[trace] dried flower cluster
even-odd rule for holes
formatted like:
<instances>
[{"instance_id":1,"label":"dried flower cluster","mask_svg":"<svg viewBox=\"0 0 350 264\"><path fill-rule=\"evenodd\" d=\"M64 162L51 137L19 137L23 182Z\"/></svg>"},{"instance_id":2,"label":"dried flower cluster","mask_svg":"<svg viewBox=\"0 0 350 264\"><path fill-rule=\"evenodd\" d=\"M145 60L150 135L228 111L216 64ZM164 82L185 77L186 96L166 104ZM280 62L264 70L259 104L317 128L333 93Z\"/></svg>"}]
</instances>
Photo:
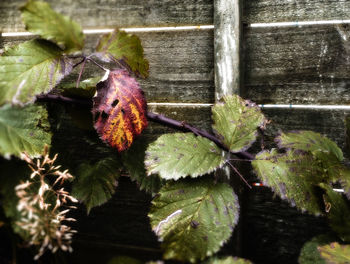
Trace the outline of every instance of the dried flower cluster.
<instances>
[{"instance_id":1,"label":"dried flower cluster","mask_svg":"<svg viewBox=\"0 0 350 264\"><path fill-rule=\"evenodd\" d=\"M72 236L76 231L63 223L67 221L75 221L75 219L66 217L67 213L72 209L77 207L67 205L68 200L74 203L79 202L66 191L61 186L65 180L71 179L74 177L66 170L62 172L59 170L61 166L54 166L57 154L51 160L46 147L43 157L35 160L31 159L26 153L22 154L22 159L26 161L32 172L30 179L16 186L16 193L19 198L17 208L21 215L20 221L16 223L22 230L30 236L29 245L41 246L38 253L34 259L38 259L48 249L54 253L59 249L66 251L72 251L71 242Z\"/></svg>"}]
</instances>

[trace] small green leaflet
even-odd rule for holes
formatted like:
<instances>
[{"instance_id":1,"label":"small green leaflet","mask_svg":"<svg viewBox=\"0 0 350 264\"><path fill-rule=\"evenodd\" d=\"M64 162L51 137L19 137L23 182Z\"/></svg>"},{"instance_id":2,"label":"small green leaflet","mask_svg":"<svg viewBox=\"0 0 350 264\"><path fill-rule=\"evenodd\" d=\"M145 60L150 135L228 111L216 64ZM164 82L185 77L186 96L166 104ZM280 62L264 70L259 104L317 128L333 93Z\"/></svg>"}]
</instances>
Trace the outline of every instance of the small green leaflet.
<instances>
[{"instance_id":1,"label":"small green leaflet","mask_svg":"<svg viewBox=\"0 0 350 264\"><path fill-rule=\"evenodd\" d=\"M336 242L331 243L331 244L319 247L318 249L321 255L326 261L326 263L333 264L341 264L350 263L350 245L341 245Z\"/></svg>"},{"instance_id":2,"label":"small green leaflet","mask_svg":"<svg viewBox=\"0 0 350 264\"><path fill-rule=\"evenodd\" d=\"M78 87L76 87L76 82L70 83L60 84L57 88L61 90L63 90L62 95L64 96L71 97L75 97L86 98L90 99L95 95L96 91L96 86L98 82L100 82L103 77L96 77L92 78L89 78L84 80L80 82Z\"/></svg>"},{"instance_id":3,"label":"small green leaflet","mask_svg":"<svg viewBox=\"0 0 350 264\"><path fill-rule=\"evenodd\" d=\"M229 185L222 183L215 184L212 179L206 178L196 179L192 179L175 182L170 182L161 189L158 196L152 202L152 206L149 215L151 222L152 229L163 243L164 255L164 259L174 259L185 262L187 261L194 262L198 260L202 260L218 251L224 242L228 240L238 220L239 208L237 197Z\"/></svg>"},{"instance_id":4,"label":"small green leaflet","mask_svg":"<svg viewBox=\"0 0 350 264\"><path fill-rule=\"evenodd\" d=\"M325 190L326 194L324 194L324 202L326 210L327 216L329 220L331 228L334 230L343 241L350 242L350 209L348 205L347 201L341 194L336 192L328 185L322 183L319 186Z\"/></svg>"},{"instance_id":5,"label":"small green leaflet","mask_svg":"<svg viewBox=\"0 0 350 264\"><path fill-rule=\"evenodd\" d=\"M322 258L318 250L319 245L320 246L325 245L335 240L336 239L328 235L322 235L315 237L311 240L305 243L302 248L298 259L298 263L301 264L326 264L325 260Z\"/></svg>"},{"instance_id":6,"label":"small green leaflet","mask_svg":"<svg viewBox=\"0 0 350 264\"><path fill-rule=\"evenodd\" d=\"M252 164L255 172L265 185L269 186L273 191L283 199L286 199L291 205L295 206L301 210L318 215L323 213L323 211L319 204L319 199L316 190L317 184L321 181L322 177L321 170L317 167L318 163L313 159L312 155L305 153L294 151L290 151L282 154L278 153L276 149L272 149L271 152L267 151L264 151L258 154Z\"/></svg>"},{"instance_id":7,"label":"small green leaflet","mask_svg":"<svg viewBox=\"0 0 350 264\"><path fill-rule=\"evenodd\" d=\"M0 57L0 105L6 102L11 102L15 104L25 103L34 99L35 95L42 93L48 92L52 89L67 75L72 71L72 60L62 56L62 50L54 44L44 40L35 39L7 49Z\"/></svg>"},{"instance_id":8,"label":"small green leaflet","mask_svg":"<svg viewBox=\"0 0 350 264\"><path fill-rule=\"evenodd\" d=\"M336 143L326 137L325 137L318 133L311 131L294 131L287 133L281 133L281 135L276 138L276 142L277 142L280 148L285 148L289 149L289 148L301 150L310 152L317 157L319 153L323 153L328 154L328 156L334 155L340 163L344 159L343 154L341 150Z\"/></svg>"},{"instance_id":9,"label":"small green leaflet","mask_svg":"<svg viewBox=\"0 0 350 264\"><path fill-rule=\"evenodd\" d=\"M109 34L103 36L100 40L96 48L97 53L96 55L101 59L107 62L113 62L126 63L134 73L143 77L148 77L149 73L149 65L148 61L144 57L144 52L141 43L140 39L135 35L129 34L123 31L116 29L115 31Z\"/></svg>"},{"instance_id":10,"label":"small green leaflet","mask_svg":"<svg viewBox=\"0 0 350 264\"><path fill-rule=\"evenodd\" d=\"M223 103L218 103L214 105L212 109L213 129L219 136L224 144L233 152L240 152L249 148L257 138L257 128L265 126L266 120L258 106L250 101L246 101L236 95L223 97Z\"/></svg>"},{"instance_id":11,"label":"small green leaflet","mask_svg":"<svg viewBox=\"0 0 350 264\"><path fill-rule=\"evenodd\" d=\"M123 152L121 154L124 167L126 168L130 175L131 180L136 181L140 189L140 190L144 190L152 194L158 193L160 187L164 184L164 180L163 180L157 175L151 174L153 175L147 175L144 165L145 153L146 149L148 145L145 138L139 138L132 144L130 148Z\"/></svg>"},{"instance_id":12,"label":"small green leaflet","mask_svg":"<svg viewBox=\"0 0 350 264\"><path fill-rule=\"evenodd\" d=\"M81 26L67 17L55 12L48 3L39 1L35 1L29 0L25 5L20 8L22 15L23 20L27 30L35 34L39 35L43 38L52 41L56 43L64 49L66 53L71 53L82 50L84 43L84 35Z\"/></svg>"},{"instance_id":13,"label":"small green leaflet","mask_svg":"<svg viewBox=\"0 0 350 264\"><path fill-rule=\"evenodd\" d=\"M190 176L194 178L214 171L222 166L226 160L221 151L214 143L203 137L193 135L192 133L175 133L173 134L166 134L161 136L154 142L150 144L146 152L145 163L148 175L155 174L159 174L161 178L168 180L170 179L177 180L183 177Z\"/></svg>"},{"instance_id":14,"label":"small green leaflet","mask_svg":"<svg viewBox=\"0 0 350 264\"><path fill-rule=\"evenodd\" d=\"M230 255L229 257L219 258L215 257L208 260L203 264L252 264L252 262L248 260L236 257L231 257Z\"/></svg>"},{"instance_id":15,"label":"small green leaflet","mask_svg":"<svg viewBox=\"0 0 350 264\"><path fill-rule=\"evenodd\" d=\"M81 201L86 205L88 214L93 207L99 206L106 202L111 198L115 191L117 184L117 180L120 175L120 164L113 159L105 159L99 161L92 165L88 164L84 164L80 165L75 174L77 180L73 183L73 189L72 193L74 197Z\"/></svg>"},{"instance_id":16,"label":"small green leaflet","mask_svg":"<svg viewBox=\"0 0 350 264\"><path fill-rule=\"evenodd\" d=\"M4 156L14 155L20 157L20 152L26 152L32 156L42 155L45 145L51 145L51 139L50 126L48 120L47 110L40 106L32 105L21 108L15 106L5 105L0 108L0 153Z\"/></svg>"},{"instance_id":17,"label":"small green leaflet","mask_svg":"<svg viewBox=\"0 0 350 264\"><path fill-rule=\"evenodd\" d=\"M350 200L350 169L344 167L340 172L339 175L339 181L341 185L341 186L344 190L344 193L349 200Z\"/></svg>"}]
</instances>

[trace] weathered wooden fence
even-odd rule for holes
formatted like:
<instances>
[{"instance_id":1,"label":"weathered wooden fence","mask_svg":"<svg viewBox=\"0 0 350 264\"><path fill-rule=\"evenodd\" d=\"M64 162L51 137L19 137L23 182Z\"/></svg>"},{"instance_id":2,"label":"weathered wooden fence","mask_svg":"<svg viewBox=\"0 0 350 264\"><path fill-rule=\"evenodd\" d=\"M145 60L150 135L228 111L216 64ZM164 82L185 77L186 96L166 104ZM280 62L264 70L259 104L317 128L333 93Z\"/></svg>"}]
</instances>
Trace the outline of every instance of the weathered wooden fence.
<instances>
[{"instance_id":1,"label":"weathered wooden fence","mask_svg":"<svg viewBox=\"0 0 350 264\"><path fill-rule=\"evenodd\" d=\"M350 51L349 38L350 0L251 0L236 2L239 0L150 0L146 1L132 0L49 0L54 9L70 16L82 24L85 29L101 30L114 27L141 28L136 34L141 38L146 56L150 62L150 77L140 82L146 93L150 109L193 124L205 129L210 129L210 104L215 103L215 94L226 94L219 79L215 90L214 74L218 75L215 63L228 54L233 63L229 74L235 86L230 90L263 105L263 111L272 123L265 136L270 137L280 129L285 131L299 129L313 130L328 136L343 147L345 146L345 128L344 121L350 111L347 106L350 102ZM146 259L156 259L161 256L159 245L149 226L147 215L151 197L142 192L126 177L120 181L115 197L111 201L99 208L93 209L88 217L83 210L79 211L79 224L75 244L75 251L71 258L72 263L103 263L113 256L124 254ZM225 253L238 255L252 260L256 263L296 263L298 254L303 243L315 235L324 232L327 227L324 219L312 217L299 212L273 196L267 188L256 187L251 190L245 190L241 195L241 215L238 235L224 249ZM53 123L57 130L53 144L63 157L73 157L77 163L83 159L98 158L101 154L96 146L89 143L95 136L93 131L85 130L75 126L63 125L70 121L68 115L64 115L66 109L61 109L59 124ZM0 46L24 40L31 37L8 34L25 31L17 9L22 0L0 0L0 29L3 33L0 39ZM222 48L221 34L214 33L214 22L217 30L230 24L234 47L230 46L228 51ZM170 130L152 123L146 133L146 137L154 137ZM95 34L87 34L86 51L93 49L99 36ZM86 75L97 76L102 73L88 67ZM185 26L183 30L167 28L173 26ZM222 8L231 8L231 12L223 12ZM194 28L187 27L209 25L209 27ZM249 177L254 182L254 176Z\"/></svg>"}]
</instances>

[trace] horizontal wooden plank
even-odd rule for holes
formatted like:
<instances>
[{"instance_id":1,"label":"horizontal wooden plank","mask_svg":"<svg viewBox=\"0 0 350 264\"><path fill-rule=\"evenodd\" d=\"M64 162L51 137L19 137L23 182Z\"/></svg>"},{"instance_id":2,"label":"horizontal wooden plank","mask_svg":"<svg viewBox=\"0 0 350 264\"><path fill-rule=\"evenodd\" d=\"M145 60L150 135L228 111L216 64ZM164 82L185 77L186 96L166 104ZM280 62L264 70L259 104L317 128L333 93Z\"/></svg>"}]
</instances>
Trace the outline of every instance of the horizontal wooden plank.
<instances>
[{"instance_id":1,"label":"horizontal wooden plank","mask_svg":"<svg viewBox=\"0 0 350 264\"><path fill-rule=\"evenodd\" d=\"M251 28L246 30L244 36L244 66L245 71L244 86L242 93L243 96L259 103L326 104L350 104L350 80L349 76L350 64L349 56L350 52L348 27L340 26L306 26L300 27L267 29Z\"/></svg>"},{"instance_id":2,"label":"horizontal wooden plank","mask_svg":"<svg viewBox=\"0 0 350 264\"><path fill-rule=\"evenodd\" d=\"M303 214L284 201L281 201L278 197L274 197L269 188L260 187L245 191L241 213L243 240L242 244L243 252L243 257L251 260L255 263L279 263L292 264L296 263L303 244L317 235L326 233L330 230L325 218L312 216L307 214Z\"/></svg>"},{"instance_id":3,"label":"horizontal wooden plank","mask_svg":"<svg viewBox=\"0 0 350 264\"><path fill-rule=\"evenodd\" d=\"M267 142L272 142L280 130L281 131L286 132L296 130L311 130L323 134L336 142L343 150L345 147L346 130L345 125L345 118L350 115L350 110L335 110L301 109L263 109L263 111L266 116L271 122L267 127L265 134L266 136Z\"/></svg>"},{"instance_id":4,"label":"horizontal wooden plank","mask_svg":"<svg viewBox=\"0 0 350 264\"><path fill-rule=\"evenodd\" d=\"M142 88L145 92L148 102L181 102L204 103L210 103L214 101L213 44L213 30L195 30L193 31L177 31L137 33L141 40L145 51L145 55L150 64L150 75L148 79L139 79ZM91 54L94 50L100 36L98 35L87 35L84 53ZM103 76L104 72L92 64L87 64L84 77L88 78L92 76ZM15 38L11 37L0 38L0 46L13 45L29 39L28 37ZM62 83L73 82L77 80L79 69L76 69L74 74L65 79ZM109 67L114 67L114 65L109 65Z\"/></svg>"},{"instance_id":5,"label":"horizontal wooden plank","mask_svg":"<svg viewBox=\"0 0 350 264\"><path fill-rule=\"evenodd\" d=\"M264 23L275 22L298 21L334 20L350 19L350 2L347 0L299 0L295 1L275 0L252 0L243 2L244 10L244 21L247 23Z\"/></svg>"},{"instance_id":6,"label":"horizontal wooden plank","mask_svg":"<svg viewBox=\"0 0 350 264\"><path fill-rule=\"evenodd\" d=\"M120 27L159 26L167 26L196 24L212 24L213 18L213 5L211 0L190 0L186 1L176 0L154 0L150 1L128 0L88 0L77 0L73 1L67 0L59 1L51 0L47 0L56 11L69 16L78 22L85 28ZM24 29L18 9L25 1L21 0L2 0L0 7L0 31L8 32L9 31L23 31Z\"/></svg>"}]
</instances>

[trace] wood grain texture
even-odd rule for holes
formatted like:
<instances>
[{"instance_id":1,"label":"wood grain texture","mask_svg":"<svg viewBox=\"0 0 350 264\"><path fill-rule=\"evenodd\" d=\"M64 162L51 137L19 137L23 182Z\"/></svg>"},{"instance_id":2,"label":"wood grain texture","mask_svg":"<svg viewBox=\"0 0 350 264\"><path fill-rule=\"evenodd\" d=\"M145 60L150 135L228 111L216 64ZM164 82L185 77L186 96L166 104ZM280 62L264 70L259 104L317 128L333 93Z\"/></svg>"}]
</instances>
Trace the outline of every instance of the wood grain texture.
<instances>
[{"instance_id":1,"label":"wood grain texture","mask_svg":"<svg viewBox=\"0 0 350 264\"><path fill-rule=\"evenodd\" d=\"M247 23L260 23L277 22L300 21L330 20L350 19L350 2L347 0L297 0L293 1L277 0L251 0L247 1L244 1L244 15L245 13L244 21Z\"/></svg>"},{"instance_id":2,"label":"wood grain texture","mask_svg":"<svg viewBox=\"0 0 350 264\"><path fill-rule=\"evenodd\" d=\"M253 29L246 29L244 36L244 64L245 72L244 87L242 92L243 96L259 103L326 104L350 104L350 80L349 76L350 64L349 56L350 52L350 32L348 27L342 26L306 26L304 27Z\"/></svg>"},{"instance_id":3,"label":"wood grain texture","mask_svg":"<svg viewBox=\"0 0 350 264\"><path fill-rule=\"evenodd\" d=\"M268 188L262 187L251 190L247 190L245 194L245 200L242 206L241 217L243 224L243 257L247 258L258 264L265 263L277 263L292 264L296 263L302 247L305 242L320 234L327 233L329 229L326 219L321 217L315 217L307 214L303 214L285 202L274 196Z\"/></svg>"},{"instance_id":4,"label":"wood grain texture","mask_svg":"<svg viewBox=\"0 0 350 264\"><path fill-rule=\"evenodd\" d=\"M191 0L187 1L175 0L150 0L146 1L134 0L91 0L87 1L83 0L61 0L57 1L53 0L47 0L55 11L69 16L78 22L85 28L120 27L155 26L165 26L203 24L212 24L213 18L213 5L211 0ZM0 31L8 32L9 31L24 31L24 26L21 21L20 14L18 7L24 3L24 0L2 0L0 7Z\"/></svg>"},{"instance_id":5,"label":"wood grain texture","mask_svg":"<svg viewBox=\"0 0 350 264\"><path fill-rule=\"evenodd\" d=\"M215 27L214 34L214 54L215 60L214 64L215 78L215 99L219 100L226 95L239 94L241 82L240 66L241 50L240 48L241 44L241 1L237 0L230 1L222 0L214 0L214 23Z\"/></svg>"},{"instance_id":6,"label":"wood grain texture","mask_svg":"<svg viewBox=\"0 0 350 264\"><path fill-rule=\"evenodd\" d=\"M214 102L213 43L213 30L195 30L191 31L137 33L141 39L145 53L145 57L149 60L150 66L150 76L146 79L138 79L144 91L149 102L181 102L204 103L210 103ZM87 35L84 53L91 54L96 46L100 35ZM104 72L92 64L87 64L83 78L89 78L92 76L103 76ZM7 45L14 45L29 39L28 37L15 38L11 37L0 38L0 47ZM78 76L79 69L76 69L74 74L63 80L63 83L75 82ZM113 68L115 65L106 66Z\"/></svg>"}]
</instances>

